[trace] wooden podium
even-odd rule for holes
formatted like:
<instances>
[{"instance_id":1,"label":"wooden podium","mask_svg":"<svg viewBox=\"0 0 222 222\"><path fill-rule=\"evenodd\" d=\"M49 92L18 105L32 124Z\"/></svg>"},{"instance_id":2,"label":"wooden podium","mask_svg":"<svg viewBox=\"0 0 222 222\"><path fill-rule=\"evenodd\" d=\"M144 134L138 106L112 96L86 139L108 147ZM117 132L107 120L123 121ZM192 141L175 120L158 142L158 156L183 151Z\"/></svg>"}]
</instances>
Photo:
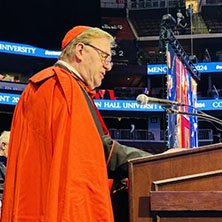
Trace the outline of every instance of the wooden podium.
<instances>
[{"instance_id":1,"label":"wooden podium","mask_svg":"<svg viewBox=\"0 0 222 222\"><path fill-rule=\"evenodd\" d=\"M129 212L130 222L217 222L222 221L222 143L217 144L166 154L160 154L150 157L140 158L134 159L129 161Z\"/></svg>"}]
</instances>

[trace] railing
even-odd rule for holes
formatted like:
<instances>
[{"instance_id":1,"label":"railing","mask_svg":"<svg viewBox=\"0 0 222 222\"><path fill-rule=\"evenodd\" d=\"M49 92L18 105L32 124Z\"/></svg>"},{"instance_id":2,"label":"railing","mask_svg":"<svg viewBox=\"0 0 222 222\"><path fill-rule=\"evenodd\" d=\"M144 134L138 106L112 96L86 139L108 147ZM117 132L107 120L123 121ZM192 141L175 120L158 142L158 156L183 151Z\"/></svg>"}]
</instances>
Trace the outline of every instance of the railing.
<instances>
[{"instance_id":1,"label":"railing","mask_svg":"<svg viewBox=\"0 0 222 222\"><path fill-rule=\"evenodd\" d=\"M202 140L207 141L205 140L209 141L213 141L213 130L211 129L199 129L198 132L198 138L200 142Z\"/></svg>"},{"instance_id":2,"label":"railing","mask_svg":"<svg viewBox=\"0 0 222 222\"><path fill-rule=\"evenodd\" d=\"M206 0L205 4L203 1L202 5L208 5L208 6L212 5L216 6L214 5L222 5L222 0Z\"/></svg>"},{"instance_id":3,"label":"railing","mask_svg":"<svg viewBox=\"0 0 222 222\"><path fill-rule=\"evenodd\" d=\"M138 0L132 0L128 2L128 9L132 10L139 9L146 9L161 8L174 7L178 6L178 0L160 0L162 1L154 0L142 0L144 1Z\"/></svg>"},{"instance_id":4,"label":"railing","mask_svg":"<svg viewBox=\"0 0 222 222\"><path fill-rule=\"evenodd\" d=\"M160 0L162 1L156 0L112 0L101 0L101 8L128 8L129 10L144 9L164 8L178 7L178 1L179 0ZM215 6L222 5L222 0L208 0L201 2L201 6ZM179 7L183 7L185 4L183 0L179 5L181 5Z\"/></svg>"},{"instance_id":5,"label":"railing","mask_svg":"<svg viewBox=\"0 0 222 222\"><path fill-rule=\"evenodd\" d=\"M118 8L116 9L121 8L119 9L127 7L126 6L126 2L128 1L121 0L123 1L119 0L120 1L112 0L114 1L110 0L101 0L100 3L101 8Z\"/></svg>"},{"instance_id":6,"label":"railing","mask_svg":"<svg viewBox=\"0 0 222 222\"><path fill-rule=\"evenodd\" d=\"M155 140L153 133L147 130L142 129L134 130L133 132L129 129L120 129L110 128L109 130L111 137L111 138L119 140Z\"/></svg>"},{"instance_id":7,"label":"railing","mask_svg":"<svg viewBox=\"0 0 222 222\"><path fill-rule=\"evenodd\" d=\"M178 5L178 0L160 0L162 1L156 0L116 0L101 0L100 4L101 6L101 8L128 8L129 10L144 9L162 8L173 7L177 7ZM184 6L184 2L183 0L180 4L180 7Z\"/></svg>"}]
</instances>

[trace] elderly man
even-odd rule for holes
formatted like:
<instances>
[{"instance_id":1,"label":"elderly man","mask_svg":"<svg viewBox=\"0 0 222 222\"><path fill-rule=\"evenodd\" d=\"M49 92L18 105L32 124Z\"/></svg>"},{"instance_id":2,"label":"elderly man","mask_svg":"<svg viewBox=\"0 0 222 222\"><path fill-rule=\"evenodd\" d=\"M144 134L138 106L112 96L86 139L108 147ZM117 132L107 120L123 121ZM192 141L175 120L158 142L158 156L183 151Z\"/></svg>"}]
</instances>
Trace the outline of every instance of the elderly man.
<instances>
[{"instance_id":1,"label":"elderly man","mask_svg":"<svg viewBox=\"0 0 222 222\"><path fill-rule=\"evenodd\" d=\"M108 177L121 179L127 176L127 161L132 158L150 155L150 154L134 148L124 146L112 140L102 119L92 100L92 90L101 85L107 71L111 70L111 48L113 41L113 37L100 29L86 26L77 26L70 30L65 36L62 42L62 51L59 59L54 66L45 69L35 75L31 78L18 103L15 110L11 130L11 137L9 145L9 153L3 202L2 222L56 222L60 221L79 222L94 222L98 221L113 222L113 215L108 184Z\"/></svg>"},{"instance_id":2,"label":"elderly man","mask_svg":"<svg viewBox=\"0 0 222 222\"><path fill-rule=\"evenodd\" d=\"M7 160L8 152L8 147L10 135L10 131L4 131L1 133L0 140L0 209L1 209L3 193L4 188L4 184L6 169Z\"/></svg>"}]
</instances>

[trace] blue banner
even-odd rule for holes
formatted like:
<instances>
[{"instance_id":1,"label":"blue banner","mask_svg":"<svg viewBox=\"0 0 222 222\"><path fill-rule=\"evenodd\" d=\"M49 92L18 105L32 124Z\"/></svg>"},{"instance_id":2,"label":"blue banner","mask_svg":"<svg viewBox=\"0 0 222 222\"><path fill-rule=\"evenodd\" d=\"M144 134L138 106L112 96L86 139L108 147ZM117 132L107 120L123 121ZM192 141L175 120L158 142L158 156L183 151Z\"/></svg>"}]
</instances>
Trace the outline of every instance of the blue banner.
<instances>
[{"instance_id":1,"label":"blue banner","mask_svg":"<svg viewBox=\"0 0 222 222\"><path fill-rule=\"evenodd\" d=\"M21 95L17 94L1 93L0 94L0 104L11 105L16 105L19 100L19 99Z\"/></svg>"},{"instance_id":2,"label":"blue banner","mask_svg":"<svg viewBox=\"0 0 222 222\"><path fill-rule=\"evenodd\" d=\"M222 110L222 99L215 99L213 100L198 100L197 105L197 109L200 110L204 111L211 110Z\"/></svg>"},{"instance_id":3,"label":"blue banner","mask_svg":"<svg viewBox=\"0 0 222 222\"><path fill-rule=\"evenodd\" d=\"M155 111L161 112L165 110L159 105L155 104L139 105L136 101L132 100L104 100L100 99L102 100L94 100L94 101L96 105L99 110L116 111L142 111L157 112ZM212 100L198 100L197 105L197 109L204 111L211 110L222 110L222 99L216 99ZM5 93L0 93L0 104L11 105L16 105L21 95L17 94Z\"/></svg>"},{"instance_id":4,"label":"blue banner","mask_svg":"<svg viewBox=\"0 0 222 222\"><path fill-rule=\"evenodd\" d=\"M136 101L128 100L94 100L95 103L97 108L100 110L104 110L123 111L159 111L163 111L163 109L160 105L154 104L139 105Z\"/></svg>"},{"instance_id":5,"label":"blue banner","mask_svg":"<svg viewBox=\"0 0 222 222\"><path fill-rule=\"evenodd\" d=\"M0 41L0 53L5 53L21 55L38 57L49 58L58 58L59 54L60 56L61 51L55 51L47 50L31 46L32 45L21 44L8 42Z\"/></svg>"},{"instance_id":6,"label":"blue banner","mask_svg":"<svg viewBox=\"0 0 222 222\"><path fill-rule=\"evenodd\" d=\"M201 73L219 72L222 72L222 62L211 62L207 63L196 63L194 64L197 70ZM155 75L166 74L167 72L167 65L165 64L163 64L149 65L151 64L147 65L147 74L150 75Z\"/></svg>"},{"instance_id":7,"label":"blue banner","mask_svg":"<svg viewBox=\"0 0 222 222\"><path fill-rule=\"evenodd\" d=\"M0 41L0 53L4 53L21 55L38 57L47 58L56 58L60 55L61 51L53 51L35 47L30 45L24 44L14 43L10 42ZM222 62L211 62L207 63L198 63L194 64L197 69L200 73L218 72L222 72ZM155 65L147 65L147 74L149 75L153 75L166 74L167 70L167 68L166 64L157 64Z\"/></svg>"}]
</instances>

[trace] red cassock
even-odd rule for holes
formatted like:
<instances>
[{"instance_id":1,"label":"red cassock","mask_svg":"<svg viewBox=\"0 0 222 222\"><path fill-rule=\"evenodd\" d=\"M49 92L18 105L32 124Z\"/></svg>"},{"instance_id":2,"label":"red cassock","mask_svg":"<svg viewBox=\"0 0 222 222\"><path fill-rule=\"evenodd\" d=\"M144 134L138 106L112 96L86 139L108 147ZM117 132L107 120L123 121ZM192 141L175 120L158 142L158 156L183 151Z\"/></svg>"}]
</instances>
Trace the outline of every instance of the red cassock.
<instances>
[{"instance_id":1,"label":"red cassock","mask_svg":"<svg viewBox=\"0 0 222 222\"><path fill-rule=\"evenodd\" d=\"M11 131L11 136L9 146L9 153L4 192L2 214L1 222L113 222L113 217L105 158L103 145L89 108L82 91L75 78L61 68L55 67L51 67L42 71L30 79L30 82L24 91L15 109Z\"/></svg>"}]
</instances>

